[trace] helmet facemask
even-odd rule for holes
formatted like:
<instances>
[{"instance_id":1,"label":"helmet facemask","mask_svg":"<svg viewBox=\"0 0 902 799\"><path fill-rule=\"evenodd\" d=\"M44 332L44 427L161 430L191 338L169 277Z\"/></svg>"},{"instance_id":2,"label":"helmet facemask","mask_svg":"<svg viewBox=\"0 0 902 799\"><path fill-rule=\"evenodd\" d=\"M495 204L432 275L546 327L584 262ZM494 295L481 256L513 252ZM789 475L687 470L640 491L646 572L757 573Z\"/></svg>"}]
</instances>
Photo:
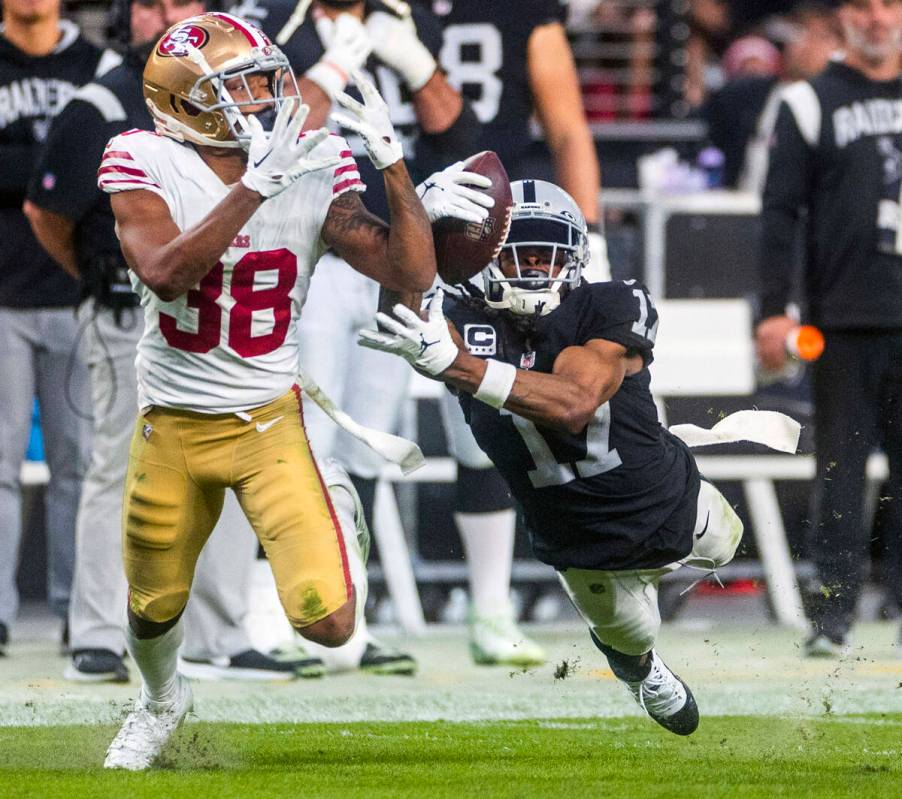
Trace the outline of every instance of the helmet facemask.
<instances>
[{"instance_id":1,"label":"helmet facemask","mask_svg":"<svg viewBox=\"0 0 902 799\"><path fill-rule=\"evenodd\" d=\"M207 146L248 149L251 137L246 115L253 112L266 130L271 130L279 109L289 97L299 96L298 86L287 58L263 33L234 16L220 13L211 13L188 19L170 28L156 45L144 71L144 92L159 133L181 141ZM268 88L263 97L255 98L253 75L265 75Z\"/></svg>"},{"instance_id":2,"label":"helmet facemask","mask_svg":"<svg viewBox=\"0 0 902 799\"><path fill-rule=\"evenodd\" d=\"M189 100L180 101L185 112L191 115L222 113L235 141L216 142L216 146L249 148L250 132L245 114L247 109L253 108L253 113L267 132L271 131L278 111L287 98L300 95L296 79L284 55L276 48L269 54L255 52L253 58L215 72L205 62L199 50L192 48L187 57L199 65L206 74L198 79L189 93ZM256 98L247 77L259 74L266 74L270 97ZM240 80L244 90L240 95L249 99L239 100L234 99L235 89L229 90L225 84L235 79ZM159 121L161 115L154 114Z\"/></svg>"},{"instance_id":3,"label":"helmet facemask","mask_svg":"<svg viewBox=\"0 0 902 799\"><path fill-rule=\"evenodd\" d=\"M524 316L542 316L554 310L570 290L579 285L583 267L589 258L585 223L577 210L573 213L556 203L518 203L514 206L509 234L498 258L492 261L483 272L486 305ZM568 195L550 184L544 184L556 191L572 204Z\"/></svg>"}]
</instances>

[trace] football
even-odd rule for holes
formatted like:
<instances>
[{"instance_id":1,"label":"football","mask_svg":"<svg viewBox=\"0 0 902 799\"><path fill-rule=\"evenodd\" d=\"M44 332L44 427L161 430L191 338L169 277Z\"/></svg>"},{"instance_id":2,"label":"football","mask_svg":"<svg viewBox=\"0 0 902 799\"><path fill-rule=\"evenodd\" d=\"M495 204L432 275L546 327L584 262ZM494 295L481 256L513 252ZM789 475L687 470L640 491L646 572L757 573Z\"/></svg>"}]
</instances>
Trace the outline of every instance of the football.
<instances>
[{"instance_id":1,"label":"football","mask_svg":"<svg viewBox=\"0 0 902 799\"><path fill-rule=\"evenodd\" d=\"M483 191L494 199L495 205L489 209L489 216L481 223L474 223L452 218L443 218L433 223L433 231L438 273L442 280L450 285L465 282L480 272L499 253L508 233L513 202L509 178L503 165L494 151L484 151L472 156L464 162L464 169L492 179L492 186Z\"/></svg>"}]
</instances>

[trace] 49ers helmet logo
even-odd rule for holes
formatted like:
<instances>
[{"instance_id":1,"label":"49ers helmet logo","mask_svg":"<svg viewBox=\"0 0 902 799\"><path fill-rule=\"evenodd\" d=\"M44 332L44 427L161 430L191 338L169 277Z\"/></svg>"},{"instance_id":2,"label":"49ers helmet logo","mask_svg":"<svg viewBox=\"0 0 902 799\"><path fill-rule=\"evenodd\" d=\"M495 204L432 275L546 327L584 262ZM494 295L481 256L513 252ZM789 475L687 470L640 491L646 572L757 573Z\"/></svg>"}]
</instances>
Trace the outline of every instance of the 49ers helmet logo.
<instances>
[{"instance_id":1,"label":"49ers helmet logo","mask_svg":"<svg viewBox=\"0 0 902 799\"><path fill-rule=\"evenodd\" d=\"M188 54L189 45L199 49L205 46L209 38L207 31L200 27L192 25L185 25L173 30L162 39L157 49L158 55L169 57L182 57Z\"/></svg>"}]
</instances>

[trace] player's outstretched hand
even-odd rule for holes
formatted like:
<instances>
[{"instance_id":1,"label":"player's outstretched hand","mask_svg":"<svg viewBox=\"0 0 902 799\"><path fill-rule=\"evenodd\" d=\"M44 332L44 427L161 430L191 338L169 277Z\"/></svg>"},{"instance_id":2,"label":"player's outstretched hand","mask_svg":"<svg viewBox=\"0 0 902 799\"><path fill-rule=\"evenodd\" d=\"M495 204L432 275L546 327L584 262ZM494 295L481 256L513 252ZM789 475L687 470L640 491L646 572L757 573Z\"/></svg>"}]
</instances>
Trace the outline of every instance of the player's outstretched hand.
<instances>
[{"instance_id":1,"label":"player's outstretched hand","mask_svg":"<svg viewBox=\"0 0 902 799\"><path fill-rule=\"evenodd\" d=\"M492 184L491 178L464 170L463 161L459 161L430 176L416 187L416 191L427 213L431 224L442 218L456 218L467 222L482 223L488 216L487 209L494 206L494 199L488 195L469 187L490 188Z\"/></svg>"},{"instance_id":2,"label":"player's outstretched hand","mask_svg":"<svg viewBox=\"0 0 902 799\"><path fill-rule=\"evenodd\" d=\"M305 77L316 82L332 99L345 88L352 72L363 66L371 51L370 37L362 21L347 13L341 13L333 20L321 12L315 19L316 29L326 49L319 61L305 73Z\"/></svg>"},{"instance_id":3,"label":"player's outstretched hand","mask_svg":"<svg viewBox=\"0 0 902 799\"><path fill-rule=\"evenodd\" d=\"M360 92L364 102L362 104L342 91L334 97L347 113L335 112L331 113L331 119L341 126L354 131L361 136L369 157L376 169L383 170L403 158L402 146L397 137L390 119L388 107L376 88L358 69L352 72L352 78Z\"/></svg>"},{"instance_id":4,"label":"player's outstretched hand","mask_svg":"<svg viewBox=\"0 0 902 799\"><path fill-rule=\"evenodd\" d=\"M369 14L366 19L366 29L372 42L373 54L383 63L399 74L409 88L415 92L422 88L433 76L437 68L437 62L428 49L419 39L413 19L409 15L401 17L382 11L376 11Z\"/></svg>"},{"instance_id":5,"label":"player's outstretched hand","mask_svg":"<svg viewBox=\"0 0 902 799\"><path fill-rule=\"evenodd\" d=\"M394 305L393 311L398 320L380 312L375 317L378 324L389 332L367 329L359 330L358 345L387 352L403 357L415 368L430 377L437 377L449 367L457 357L459 350L453 340L442 310L444 294L439 288L428 305L426 320L402 304Z\"/></svg>"},{"instance_id":6,"label":"player's outstretched hand","mask_svg":"<svg viewBox=\"0 0 902 799\"><path fill-rule=\"evenodd\" d=\"M271 132L267 133L257 118L251 114L247 119L251 134L247 168L241 182L248 188L258 193L265 199L275 196L303 175L337 165L341 159L338 155L319 158L310 157L311 152L329 136L329 130L322 128L301 136L301 130L310 108L293 97L285 100L278 112Z\"/></svg>"}]
</instances>

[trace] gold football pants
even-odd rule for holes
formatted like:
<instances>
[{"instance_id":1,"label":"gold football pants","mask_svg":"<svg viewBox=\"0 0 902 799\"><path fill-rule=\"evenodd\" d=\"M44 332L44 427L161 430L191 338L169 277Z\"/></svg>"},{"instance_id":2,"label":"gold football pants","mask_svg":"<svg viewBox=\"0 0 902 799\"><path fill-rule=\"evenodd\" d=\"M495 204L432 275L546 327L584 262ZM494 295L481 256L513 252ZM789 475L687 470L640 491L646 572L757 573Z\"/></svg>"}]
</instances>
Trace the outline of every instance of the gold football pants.
<instances>
[{"instance_id":1,"label":"gold football pants","mask_svg":"<svg viewBox=\"0 0 902 799\"><path fill-rule=\"evenodd\" d=\"M176 616L186 605L198 556L219 518L226 488L233 489L269 560L283 607L293 627L302 627L315 623L340 608L354 595L346 549L331 499L312 455L303 424L299 389L295 388L280 399L250 412L250 422L231 414L214 415L157 407L139 415L131 445L123 514L123 550L131 610L140 617L160 623Z\"/></svg>"}]
</instances>

